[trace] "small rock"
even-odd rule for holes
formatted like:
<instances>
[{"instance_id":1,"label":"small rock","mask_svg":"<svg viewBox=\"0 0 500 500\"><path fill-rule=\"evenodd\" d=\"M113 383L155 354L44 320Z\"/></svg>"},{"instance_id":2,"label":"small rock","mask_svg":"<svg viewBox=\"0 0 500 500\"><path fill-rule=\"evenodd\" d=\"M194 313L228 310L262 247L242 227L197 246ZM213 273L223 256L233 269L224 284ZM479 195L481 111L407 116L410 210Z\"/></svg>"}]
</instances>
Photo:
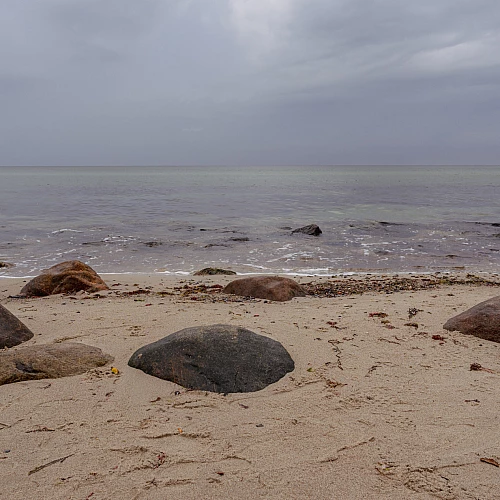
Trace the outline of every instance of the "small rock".
<instances>
[{"instance_id":1,"label":"small rock","mask_svg":"<svg viewBox=\"0 0 500 500\"><path fill-rule=\"evenodd\" d=\"M322 230L315 224L312 224L292 230L292 234L297 233L299 233L314 236L318 236L322 234Z\"/></svg>"},{"instance_id":2,"label":"small rock","mask_svg":"<svg viewBox=\"0 0 500 500\"><path fill-rule=\"evenodd\" d=\"M2 261L0 261L0 269L5 268L11 268L15 266L15 264L10 263Z\"/></svg>"},{"instance_id":3,"label":"small rock","mask_svg":"<svg viewBox=\"0 0 500 500\"><path fill-rule=\"evenodd\" d=\"M208 275L236 275L236 272L229 270L222 269L218 268L205 268L201 270L194 273L195 276Z\"/></svg>"}]
</instances>

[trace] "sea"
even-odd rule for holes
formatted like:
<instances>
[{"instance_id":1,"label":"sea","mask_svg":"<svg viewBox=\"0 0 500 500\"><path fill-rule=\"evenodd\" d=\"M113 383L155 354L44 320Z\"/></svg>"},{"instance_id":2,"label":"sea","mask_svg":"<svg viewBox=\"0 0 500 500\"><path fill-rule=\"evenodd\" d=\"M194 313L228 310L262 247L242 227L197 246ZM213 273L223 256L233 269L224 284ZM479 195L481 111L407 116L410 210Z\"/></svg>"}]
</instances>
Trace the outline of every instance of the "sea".
<instances>
[{"instance_id":1,"label":"sea","mask_svg":"<svg viewBox=\"0 0 500 500\"><path fill-rule=\"evenodd\" d=\"M0 268L0 277L30 277L59 262L76 259L83 261L100 273L188 275L207 266L229 269L241 274L272 274L337 276L343 274L376 273L478 272L497 273L500 269L500 166L355 166L233 167L225 166L159 167L137 166L133 167L0 167L0 260L15 266ZM298 234L291 230L316 223L323 232L317 237Z\"/></svg>"}]
</instances>

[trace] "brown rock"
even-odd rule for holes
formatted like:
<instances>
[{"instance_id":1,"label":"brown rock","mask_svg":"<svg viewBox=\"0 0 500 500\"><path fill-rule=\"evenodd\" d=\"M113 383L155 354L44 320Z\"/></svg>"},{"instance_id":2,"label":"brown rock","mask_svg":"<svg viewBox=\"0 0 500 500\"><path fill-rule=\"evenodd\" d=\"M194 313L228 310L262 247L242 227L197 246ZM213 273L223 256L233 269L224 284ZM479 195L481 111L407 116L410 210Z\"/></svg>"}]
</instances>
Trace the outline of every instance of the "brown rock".
<instances>
[{"instance_id":1,"label":"brown rock","mask_svg":"<svg viewBox=\"0 0 500 500\"><path fill-rule=\"evenodd\" d=\"M112 357L103 353L99 348L76 343L61 343L63 344L38 345L0 352L0 385L21 381L66 377L83 373L92 368L102 366L112 361Z\"/></svg>"},{"instance_id":2,"label":"brown rock","mask_svg":"<svg viewBox=\"0 0 500 500\"><path fill-rule=\"evenodd\" d=\"M0 261L0 269L3 268L11 268L15 266L14 264L8 262Z\"/></svg>"},{"instance_id":3,"label":"brown rock","mask_svg":"<svg viewBox=\"0 0 500 500\"><path fill-rule=\"evenodd\" d=\"M32 338L34 334L15 316L11 313L3 306L0 303L0 349L13 347Z\"/></svg>"},{"instance_id":4,"label":"brown rock","mask_svg":"<svg viewBox=\"0 0 500 500\"><path fill-rule=\"evenodd\" d=\"M500 296L484 301L454 317L450 319L444 324L443 328L450 331L460 331L461 333L468 334L487 340L495 342L500 342Z\"/></svg>"},{"instance_id":5,"label":"brown rock","mask_svg":"<svg viewBox=\"0 0 500 500\"><path fill-rule=\"evenodd\" d=\"M95 292L108 289L108 287L95 271L89 266L80 261L77 260L73 261L67 261L51 267L25 285L22 289L20 295L28 297L39 296L44 296L63 293L74 293L81 291Z\"/></svg>"},{"instance_id":6,"label":"brown rock","mask_svg":"<svg viewBox=\"0 0 500 500\"><path fill-rule=\"evenodd\" d=\"M295 297L304 297L306 294L302 287L292 279L274 276L268 276L266 277L254 277L239 279L231 282L222 290L225 293L248 297L252 297L266 299L276 301L288 301Z\"/></svg>"}]
</instances>

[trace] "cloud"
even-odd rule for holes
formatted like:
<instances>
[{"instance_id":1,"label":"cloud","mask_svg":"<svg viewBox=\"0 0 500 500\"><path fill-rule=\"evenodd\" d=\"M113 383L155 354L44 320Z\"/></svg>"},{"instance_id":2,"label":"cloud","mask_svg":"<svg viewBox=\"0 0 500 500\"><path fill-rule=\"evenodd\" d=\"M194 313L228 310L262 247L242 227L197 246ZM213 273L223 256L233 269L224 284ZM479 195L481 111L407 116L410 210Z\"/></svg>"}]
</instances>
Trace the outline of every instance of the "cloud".
<instances>
[{"instance_id":1,"label":"cloud","mask_svg":"<svg viewBox=\"0 0 500 500\"><path fill-rule=\"evenodd\" d=\"M500 104L500 61L498 56L500 3L495 0L421 0L417 2L386 0L3 0L0 21L0 144L3 163L202 163L314 163L444 162L456 162L473 155L488 161L500 154L495 111Z\"/></svg>"},{"instance_id":2,"label":"cloud","mask_svg":"<svg viewBox=\"0 0 500 500\"><path fill-rule=\"evenodd\" d=\"M482 0L475 2L455 0L404 2L397 0L329 0L312 2L308 0L277 0L273 3L266 0L231 0L232 20L251 62L290 82L295 82L297 88L322 86L362 79L368 80L412 74L444 73L473 67L480 68L499 64L497 53L498 40L496 22L500 17L500 4Z\"/></svg>"}]
</instances>

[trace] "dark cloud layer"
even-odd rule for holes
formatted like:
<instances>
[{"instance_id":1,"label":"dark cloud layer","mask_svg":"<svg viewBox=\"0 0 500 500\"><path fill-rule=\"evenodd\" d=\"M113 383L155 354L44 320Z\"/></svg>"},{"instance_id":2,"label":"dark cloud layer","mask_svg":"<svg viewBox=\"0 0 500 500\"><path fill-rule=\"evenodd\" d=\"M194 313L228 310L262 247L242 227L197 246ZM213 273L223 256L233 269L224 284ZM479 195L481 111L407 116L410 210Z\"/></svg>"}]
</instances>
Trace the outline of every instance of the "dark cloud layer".
<instances>
[{"instance_id":1,"label":"dark cloud layer","mask_svg":"<svg viewBox=\"0 0 500 500\"><path fill-rule=\"evenodd\" d=\"M498 54L500 3L490 0L450 0L410 2L395 0L183 0L4 0L0 20L0 165L41 164L344 164L499 163L500 58Z\"/></svg>"}]
</instances>

